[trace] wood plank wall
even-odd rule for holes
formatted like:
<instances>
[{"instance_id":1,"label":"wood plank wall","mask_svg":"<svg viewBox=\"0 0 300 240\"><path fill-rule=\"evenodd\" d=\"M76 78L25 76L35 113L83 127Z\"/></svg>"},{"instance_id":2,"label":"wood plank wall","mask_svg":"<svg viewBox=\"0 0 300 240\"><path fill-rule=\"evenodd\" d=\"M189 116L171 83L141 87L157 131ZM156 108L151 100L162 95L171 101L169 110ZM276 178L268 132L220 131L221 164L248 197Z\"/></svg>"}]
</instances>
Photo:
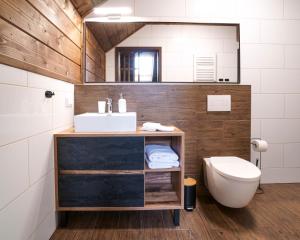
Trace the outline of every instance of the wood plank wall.
<instances>
[{"instance_id":1,"label":"wood plank wall","mask_svg":"<svg viewBox=\"0 0 300 240\"><path fill-rule=\"evenodd\" d=\"M106 58L105 53L101 47L98 43L93 34L90 30L88 26L85 26L85 53L84 66L85 82L93 83L94 82L104 82L105 80L105 60Z\"/></svg>"},{"instance_id":2,"label":"wood plank wall","mask_svg":"<svg viewBox=\"0 0 300 240\"><path fill-rule=\"evenodd\" d=\"M51 77L67 81L73 83L81 83L81 68L82 19L69 0L0 0L0 63L5 64Z\"/></svg>"},{"instance_id":3,"label":"wood plank wall","mask_svg":"<svg viewBox=\"0 0 300 240\"><path fill-rule=\"evenodd\" d=\"M187 176L200 177L202 170L202 161L203 157L216 156L228 156L232 155L241 157L246 159L250 159L251 98L251 86L241 85L200 85L196 84L178 85L162 85L119 85L75 86L75 114L97 111L97 101L109 97L113 97L113 111L117 111L117 103L120 93L122 92L127 101L127 105L128 111L136 111L139 125L146 121L151 121L158 122L169 125L174 125L182 129L186 134L186 155L185 164ZM232 96L232 112L206 112L207 98L209 94L228 94Z\"/></svg>"}]
</instances>

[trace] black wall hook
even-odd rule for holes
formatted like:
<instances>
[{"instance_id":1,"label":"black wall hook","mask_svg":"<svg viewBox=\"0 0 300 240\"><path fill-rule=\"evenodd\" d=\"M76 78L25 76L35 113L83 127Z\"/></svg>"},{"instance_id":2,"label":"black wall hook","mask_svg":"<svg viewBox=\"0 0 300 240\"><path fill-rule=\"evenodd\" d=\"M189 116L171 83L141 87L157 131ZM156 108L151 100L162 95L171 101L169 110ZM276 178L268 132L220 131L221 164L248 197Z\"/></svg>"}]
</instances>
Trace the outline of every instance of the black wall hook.
<instances>
[{"instance_id":1,"label":"black wall hook","mask_svg":"<svg viewBox=\"0 0 300 240\"><path fill-rule=\"evenodd\" d=\"M47 90L49 91L45 91L45 97L48 98L52 98L53 95L54 97L55 93L54 92Z\"/></svg>"}]
</instances>

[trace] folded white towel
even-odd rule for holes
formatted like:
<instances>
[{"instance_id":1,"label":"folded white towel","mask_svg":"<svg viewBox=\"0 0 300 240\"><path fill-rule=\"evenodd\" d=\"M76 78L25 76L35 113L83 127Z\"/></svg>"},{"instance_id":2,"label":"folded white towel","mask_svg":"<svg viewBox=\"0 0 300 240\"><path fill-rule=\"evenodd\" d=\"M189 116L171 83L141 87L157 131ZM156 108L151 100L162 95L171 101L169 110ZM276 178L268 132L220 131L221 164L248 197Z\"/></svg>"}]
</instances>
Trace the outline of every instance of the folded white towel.
<instances>
[{"instance_id":1,"label":"folded white towel","mask_svg":"<svg viewBox=\"0 0 300 240\"><path fill-rule=\"evenodd\" d=\"M147 157L150 162L169 163L174 163L172 162L178 161L179 157L178 156L171 147L167 145L150 144L145 146L145 150Z\"/></svg>"},{"instance_id":2,"label":"folded white towel","mask_svg":"<svg viewBox=\"0 0 300 240\"><path fill-rule=\"evenodd\" d=\"M144 123L142 128L141 129L145 131L159 131L170 132L175 130L176 129L172 126L166 126L162 125L159 123L149 122L145 122L147 123Z\"/></svg>"},{"instance_id":3,"label":"folded white towel","mask_svg":"<svg viewBox=\"0 0 300 240\"><path fill-rule=\"evenodd\" d=\"M162 162L152 162L147 159L149 158L146 158L146 160L147 164L150 169L155 169L166 168L179 167L179 161L175 161L166 163Z\"/></svg>"}]
</instances>

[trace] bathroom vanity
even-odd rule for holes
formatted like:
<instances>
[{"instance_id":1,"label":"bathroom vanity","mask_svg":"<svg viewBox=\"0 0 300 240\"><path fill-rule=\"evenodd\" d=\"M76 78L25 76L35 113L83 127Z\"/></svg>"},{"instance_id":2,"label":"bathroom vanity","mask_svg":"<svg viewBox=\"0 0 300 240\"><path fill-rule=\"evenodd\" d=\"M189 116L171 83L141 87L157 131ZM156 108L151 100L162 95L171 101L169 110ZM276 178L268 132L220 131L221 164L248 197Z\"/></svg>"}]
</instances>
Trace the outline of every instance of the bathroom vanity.
<instances>
[{"instance_id":1,"label":"bathroom vanity","mask_svg":"<svg viewBox=\"0 0 300 240\"><path fill-rule=\"evenodd\" d=\"M179 226L179 210L183 208L184 201L183 194L184 164L184 132L177 128L172 132L148 132L139 130L132 132L103 133L99 132L91 133L75 133L72 129L70 130L55 134L55 163L56 195L56 209L64 215L69 211L108 211L153 210L174 210L174 224ZM145 161L145 145L150 143L161 143L170 145L179 156L180 166L176 168L160 169L149 169Z\"/></svg>"}]
</instances>

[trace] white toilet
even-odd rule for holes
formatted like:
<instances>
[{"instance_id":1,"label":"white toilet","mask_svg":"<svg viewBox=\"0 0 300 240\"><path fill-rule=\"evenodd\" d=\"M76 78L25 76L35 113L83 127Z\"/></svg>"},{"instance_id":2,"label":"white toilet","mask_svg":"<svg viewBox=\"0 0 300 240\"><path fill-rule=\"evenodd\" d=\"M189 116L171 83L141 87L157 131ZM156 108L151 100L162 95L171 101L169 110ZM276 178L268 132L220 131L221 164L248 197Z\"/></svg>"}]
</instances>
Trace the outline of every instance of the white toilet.
<instances>
[{"instance_id":1,"label":"white toilet","mask_svg":"<svg viewBox=\"0 0 300 240\"><path fill-rule=\"evenodd\" d=\"M258 187L259 181L261 175L261 171L254 165L252 163L241 158L230 156L232 157L212 157L204 159L204 172L205 184L209 191L216 200L223 205L228 207L235 208L241 208L246 206L252 199Z\"/></svg>"}]
</instances>

